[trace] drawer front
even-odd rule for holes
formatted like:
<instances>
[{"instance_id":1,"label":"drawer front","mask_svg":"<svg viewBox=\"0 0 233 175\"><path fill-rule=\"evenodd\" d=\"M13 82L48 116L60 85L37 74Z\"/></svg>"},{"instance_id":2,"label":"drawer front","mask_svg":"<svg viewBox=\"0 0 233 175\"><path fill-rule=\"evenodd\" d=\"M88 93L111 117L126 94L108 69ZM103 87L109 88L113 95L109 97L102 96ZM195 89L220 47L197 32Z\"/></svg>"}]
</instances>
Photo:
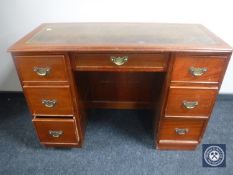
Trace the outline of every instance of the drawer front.
<instances>
[{"instance_id":1,"label":"drawer front","mask_svg":"<svg viewBox=\"0 0 233 175\"><path fill-rule=\"evenodd\" d=\"M203 130L205 126L205 121L203 120L177 119L164 119L166 120L162 120L160 126L160 132L159 139L162 140L168 140L187 141L196 141L198 142Z\"/></svg>"},{"instance_id":2,"label":"drawer front","mask_svg":"<svg viewBox=\"0 0 233 175\"><path fill-rule=\"evenodd\" d=\"M222 81L223 71L224 73L226 62L226 57L216 56L177 56L174 63L173 68L171 79L171 81L180 81L201 82L213 82L217 83Z\"/></svg>"},{"instance_id":3,"label":"drawer front","mask_svg":"<svg viewBox=\"0 0 233 175\"><path fill-rule=\"evenodd\" d=\"M74 69L79 70L112 70L110 69L119 70L124 70L131 71L129 70L146 71L166 71L167 65L168 56L165 54L129 54L125 53L127 54L81 54L75 55L74 60Z\"/></svg>"},{"instance_id":4,"label":"drawer front","mask_svg":"<svg viewBox=\"0 0 233 175\"><path fill-rule=\"evenodd\" d=\"M74 119L67 119L39 118L34 118L33 121L36 131L41 143L46 144L56 144L73 143L77 143L79 139L76 126Z\"/></svg>"},{"instance_id":5,"label":"drawer front","mask_svg":"<svg viewBox=\"0 0 233 175\"><path fill-rule=\"evenodd\" d=\"M58 116L69 115L73 115L73 111L72 98L70 92L70 87L68 86L57 87L49 86L44 87L32 86L28 86L23 88L29 105L33 115L54 115Z\"/></svg>"},{"instance_id":6,"label":"drawer front","mask_svg":"<svg viewBox=\"0 0 233 175\"><path fill-rule=\"evenodd\" d=\"M67 81L68 79L65 61L65 57L62 55L48 55L46 56L16 56L15 58L15 62L19 72L21 78L23 82L44 81Z\"/></svg>"},{"instance_id":7,"label":"drawer front","mask_svg":"<svg viewBox=\"0 0 233 175\"><path fill-rule=\"evenodd\" d=\"M217 94L217 90L213 89L197 89L177 88L173 88L171 87L169 91L167 104L165 112L165 116L168 117L173 117L177 116L182 117L197 117L208 118L212 111L213 106L215 102L215 99Z\"/></svg>"}]
</instances>

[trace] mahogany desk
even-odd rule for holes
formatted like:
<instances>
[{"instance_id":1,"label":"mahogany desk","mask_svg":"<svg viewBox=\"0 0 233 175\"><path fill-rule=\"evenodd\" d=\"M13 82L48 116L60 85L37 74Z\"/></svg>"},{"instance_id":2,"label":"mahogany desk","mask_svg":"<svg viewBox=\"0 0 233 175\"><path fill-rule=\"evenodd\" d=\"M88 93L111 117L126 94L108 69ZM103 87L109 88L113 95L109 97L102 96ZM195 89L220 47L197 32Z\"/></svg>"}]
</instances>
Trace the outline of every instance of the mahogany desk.
<instances>
[{"instance_id":1,"label":"mahogany desk","mask_svg":"<svg viewBox=\"0 0 233 175\"><path fill-rule=\"evenodd\" d=\"M33 116L32 120L41 144L49 146L81 147L84 140L85 130L87 119L87 110L93 108L130 109L146 109L154 111L154 126L155 144L158 149L195 149L200 142L207 125L233 49L201 25L193 24L120 23L55 23L53 24L43 24L13 45L9 50L12 54L28 105Z\"/></svg>"}]
</instances>

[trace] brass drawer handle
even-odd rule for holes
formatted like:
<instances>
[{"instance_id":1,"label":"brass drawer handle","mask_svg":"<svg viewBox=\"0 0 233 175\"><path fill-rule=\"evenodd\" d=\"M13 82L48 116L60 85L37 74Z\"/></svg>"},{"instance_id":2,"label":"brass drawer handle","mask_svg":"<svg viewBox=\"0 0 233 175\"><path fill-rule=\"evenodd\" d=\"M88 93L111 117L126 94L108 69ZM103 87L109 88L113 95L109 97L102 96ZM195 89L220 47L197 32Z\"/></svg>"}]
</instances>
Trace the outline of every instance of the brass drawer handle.
<instances>
[{"instance_id":1,"label":"brass drawer handle","mask_svg":"<svg viewBox=\"0 0 233 175\"><path fill-rule=\"evenodd\" d=\"M128 56L119 57L113 56L110 57L112 62L117 65L119 66L125 64L128 60Z\"/></svg>"},{"instance_id":2,"label":"brass drawer handle","mask_svg":"<svg viewBox=\"0 0 233 175\"><path fill-rule=\"evenodd\" d=\"M189 131L189 129L187 128L175 128L175 131L177 135L184 135L188 133Z\"/></svg>"},{"instance_id":3,"label":"brass drawer handle","mask_svg":"<svg viewBox=\"0 0 233 175\"><path fill-rule=\"evenodd\" d=\"M49 135L55 138L59 138L63 133L63 131L59 130L60 131L49 130Z\"/></svg>"},{"instance_id":4,"label":"brass drawer handle","mask_svg":"<svg viewBox=\"0 0 233 175\"><path fill-rule=\"evenodd\" d=\"M35 67L34 66L33 71L37 73L37 75L42 76L47 76L50 72L50 68L46 67L45 68L41 67Z\"/></svg>"},{"instance_id":5,"label":"brass drawer handle","mask_svg":"<svg viewBox=\"0 0 233 175\"><path fill-rule=\"evenodd\" d=\"M197 105L198 107L198 101L188 101L184 100L183 102L183 106L187 109L192 109L196 107Z\"/></svg>"},{"instance_id":6,"label":"brass drawer handle","mask_svg":"<svg viewBox=\"0 0 233 175\"><path fill-rule=\"evenodd\" d=\"M42 105L43 103L45 107L52 108L56 105L57 101L54 99L51 100L47 99L42 99Z\"/></svg>"},{"instance_id":7,"label":"brass drawer handle","mask_svg":"<svg viewBox=\"0 0 233 175\"><path fill-rule=\"evenodd\" d=\"M190 66L189 71L191 74L192 75L197 77L201 76L206 72L207 72L208 69L204 67L202 68L196 67L198 68L192 67L191 68Z\"/></svg>"}]
</instances>

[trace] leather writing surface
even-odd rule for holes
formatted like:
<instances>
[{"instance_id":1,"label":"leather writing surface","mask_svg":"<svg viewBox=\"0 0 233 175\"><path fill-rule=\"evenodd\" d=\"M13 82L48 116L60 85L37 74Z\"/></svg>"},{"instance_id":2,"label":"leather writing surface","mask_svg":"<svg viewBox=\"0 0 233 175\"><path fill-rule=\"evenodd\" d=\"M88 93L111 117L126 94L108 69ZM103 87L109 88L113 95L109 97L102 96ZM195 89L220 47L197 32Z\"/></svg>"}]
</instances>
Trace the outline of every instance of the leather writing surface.
<instances>
[{"instance_id":1,"label":"leather writing surface","mask_svg":"<svg viewBox=\"0 0 233 175\"><path fill-rule=\"evenodd\" d=\"M48 23L41 25L16 43L8 49L10 52L25 51L104 51L166 51L171 52L176 51L187 52L194 51L203 52L207 51L216 52L231 52L232 48L227 44L203 26L199 24L180 24L158 23Z\"/></svg>"},{"instance_id":2,"label":"leather writing surface","mask_svg":"<svg viewBox=\"0 0 233 175\"><path fill-rule=\"evenodd\" d=\"M214 45L218 43L212 38L204 31L200 25L183 24L148 24L140 23L142 24L130 23L116 24L108 23L75 23L73 24L49 24L47 25L30 39L26 43L35 44L40 43L49 44L111 44L136 44L140 45L147 44L186 44L195 45L193 44L202 45Z\"/></svg>"}]
</instances>

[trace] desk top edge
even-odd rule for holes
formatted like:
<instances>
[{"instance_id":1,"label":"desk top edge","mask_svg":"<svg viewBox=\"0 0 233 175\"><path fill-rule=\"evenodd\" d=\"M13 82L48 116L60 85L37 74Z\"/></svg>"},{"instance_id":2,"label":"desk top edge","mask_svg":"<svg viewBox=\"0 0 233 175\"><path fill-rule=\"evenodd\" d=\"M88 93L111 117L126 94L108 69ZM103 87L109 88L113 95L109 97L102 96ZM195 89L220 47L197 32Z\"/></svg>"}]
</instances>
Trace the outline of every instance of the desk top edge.
<instances>
[{"instance_id":1,"label":"desk top edge","mask_svg":"<svg viewBox=\"0 0 233 175\"><path fill-rule=\"evenodd\" d=\"M172 52L232 52L232 47L230 46L221 39L211 32L201 24L186 24L164 23L44 23L25 36L10 47L8 51L13 53L16 52L46 52L75 51L115 51L137 51ZM127 41L126 42L119 40L124 36L124 32L126 31L125 35L130 34L126 30L128 26L139 27L143 26L141 30L147 29L152 27L160 29L167 28L177 27L181 29L184 27L192 29L193 28L200 31L195 31L198 36L198 32L202 32L202 35L207 37L207 39L214 42L213 44L203 43L199 42L186 44L184 43L169 43L169 35L167 38L161 38L166 40L162 44L158 41L157 43L152 40L148 37L148 42L144 43L139 43L134 41L139 41L141 38L132 39L131 43ZM42 42L38 40L42 35L42 40L46 39L46 33L43 37L43 30L51 29L51 26L63 27L69 26L69 30L73 30L71 26L77 27L81 26L81 27L85 26L89 26L89 33L92 26L101 26L109 27L111 31L114 28L111 26L118 27L125 26L122 36L119 37L117 41L102 43L99 42L104 40L106 38L100 38L98 35L104 34L102 33L94 32L92 33L97 41L96 43L88 42L89 40L93 40L93 38L87 38L87 40L82 40L85 42L80 42L62 43L62 40L57 42L51 42L50 39L48 43ZM141 37L147 36L139 31L134 33L135 35L138 34L143 36ZM59 31L52 39L52 41L56 41ZM175 38L178 42L183 36L181 35ZM153 31L149 31L158 36L161 36ZM166 37L167 33L166 32L161 34ZM110 33L109 38L115 35L113 32L112 36ZM172 30L171 34L176 31ZM187 35L189 35L188 31L186 30ZM182 41L186 42L183 38Z\"/></svg>"}]
</instances>

